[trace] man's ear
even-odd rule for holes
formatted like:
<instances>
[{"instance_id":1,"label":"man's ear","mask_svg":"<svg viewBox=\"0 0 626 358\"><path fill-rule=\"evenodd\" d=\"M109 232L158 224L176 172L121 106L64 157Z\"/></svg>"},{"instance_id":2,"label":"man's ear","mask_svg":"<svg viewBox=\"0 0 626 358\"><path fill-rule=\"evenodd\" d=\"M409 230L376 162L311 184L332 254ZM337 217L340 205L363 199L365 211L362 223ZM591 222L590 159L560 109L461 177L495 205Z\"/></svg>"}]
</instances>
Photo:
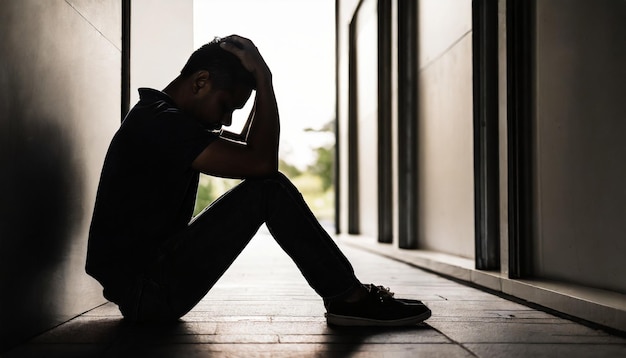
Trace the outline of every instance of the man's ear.
<instances>
[{"instance_id":1,"label":"man's ear","mask_svg":"<svg viewBox=\"0 0 626 358\"><path fill-rule=\"evenodd\" d=\"M207 70L202 70L197 72L194 76L193 87L193 93L196 94L202 90L205 90L210 89L211 85L210 78L210 74Z\"/></svg>"}]
</instances>

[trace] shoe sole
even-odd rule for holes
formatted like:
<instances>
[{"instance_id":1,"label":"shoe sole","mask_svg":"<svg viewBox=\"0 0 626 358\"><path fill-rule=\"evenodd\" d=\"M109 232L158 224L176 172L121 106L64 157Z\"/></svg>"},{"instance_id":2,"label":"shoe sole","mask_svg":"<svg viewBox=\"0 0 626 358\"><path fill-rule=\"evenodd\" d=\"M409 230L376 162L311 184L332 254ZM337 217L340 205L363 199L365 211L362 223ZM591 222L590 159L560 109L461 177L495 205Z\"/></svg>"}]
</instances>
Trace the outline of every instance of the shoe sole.
<instances>
[{"instance_id":1,"label":"shoe sole","mask_svg":"<svg viewBox=\"0 0 626 358\"><path fill-rule=\"evenodd\" d=\"M360 317L336 315L334 314L326 313L327 324L341 326L382 326L386 327L415 325L424 321L431 316L431 311L427 311L422 314L405 318L392 320L382 320Z\"/></svg>"}]
</instances>

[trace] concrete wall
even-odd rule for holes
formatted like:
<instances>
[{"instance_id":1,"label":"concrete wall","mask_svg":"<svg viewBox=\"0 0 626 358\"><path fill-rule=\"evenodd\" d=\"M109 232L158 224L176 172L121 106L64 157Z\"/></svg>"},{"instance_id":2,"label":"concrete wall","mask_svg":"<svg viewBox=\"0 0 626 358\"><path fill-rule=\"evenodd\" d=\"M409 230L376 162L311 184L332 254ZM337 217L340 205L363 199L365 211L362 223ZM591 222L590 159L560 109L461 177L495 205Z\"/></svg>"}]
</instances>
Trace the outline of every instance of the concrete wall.
<instances>
[{"instance_id":1,"label":"concrete wall","mask_svg":"<svg viewBox=\"0 0 626 358\"><path fill-rule=\"evenodd\" d=\"M120 122L121 50L121 6L119 1L55 0L0 1L0 143L0 187L2 191L0 208L0 351L33 335L73 317L104 302L99 285L84 273L87 233L102 161L110 138Z\"/></svg>"},{"instance_id":2,"label":"concrete wall","mask_svg":"<svg viewBox=\"0 0 626 358\"><path fill-rule=\"evenodd\" d=\"M623 97L626 80L626 29L623 22L626 17L626 2L610 0L589 1L581 0L537 0L536 42L536 97L534 165L535 176L534 239L533 269L535 276L612 290L626 293L626 166L626 102Z\"/></svg>"},{"instance_id":3,"label":"concrete wall","mask_svg":"<svg viewBox=\"0 0 626 358\"><path fill-rule=\"evenodd\" d=\"M439 251L470 258L474 257L474 190L473 147L472 60L472 19L471 0L421 0L419 4L419 78L418 119L419 211L418 227L420 248Z\"/></svg>"}]
</instances>

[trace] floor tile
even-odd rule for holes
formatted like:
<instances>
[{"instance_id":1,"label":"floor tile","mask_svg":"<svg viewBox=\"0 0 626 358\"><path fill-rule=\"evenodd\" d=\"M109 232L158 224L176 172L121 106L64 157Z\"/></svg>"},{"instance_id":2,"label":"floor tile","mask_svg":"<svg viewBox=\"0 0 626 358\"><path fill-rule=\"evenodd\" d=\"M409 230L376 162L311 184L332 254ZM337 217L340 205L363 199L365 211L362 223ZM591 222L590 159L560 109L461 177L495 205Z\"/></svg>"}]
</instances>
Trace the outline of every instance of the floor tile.
<instances>
[{"instance_id":1,"label":"floor tile","mask_svg":"<svg viewBox=\"0 0 626 358\"><path fill-rule=\"evenodd\" d=\"M626 357L626 345L565 344L532 344L525 343L521 344L471 344L465 345L469 350L480 357L491 357L498 358L502 357L513 358L525 358L529 357L538 358L552 358L556 357L579 358L613 358Z\"/></svg>"},{"instance_id":2,"label":"floor tile","mask_svg":"<svg viewBox=\"0 0 626 358\"><path fill-rule=\"evenodd\" d=\"M537 323L523 323L513 322L509 323L479 322L467 322L463 321L451 322L429 321L430 325L444 334L455 342L464 343L574 343L617 344L626 342L623 338L616 337L599 330L595 330L587 327L572 323L545 324Z\"/></svg>"}]
</instances>

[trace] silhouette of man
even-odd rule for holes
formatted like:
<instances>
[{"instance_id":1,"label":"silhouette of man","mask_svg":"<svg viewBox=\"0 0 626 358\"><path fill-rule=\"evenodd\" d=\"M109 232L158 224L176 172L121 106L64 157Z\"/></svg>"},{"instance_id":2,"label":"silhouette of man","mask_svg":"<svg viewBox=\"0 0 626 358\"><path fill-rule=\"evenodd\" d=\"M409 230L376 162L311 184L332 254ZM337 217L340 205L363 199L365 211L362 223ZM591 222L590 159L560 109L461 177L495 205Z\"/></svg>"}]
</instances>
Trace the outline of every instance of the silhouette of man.
<instances>
[{"instance_id":1,"label":"silhouette of man","mask_svg":"<svg viewBox=\"0 0 626 358\"><path fill-rule=\"evenodd\" d=\"M90 230L86 271L102 284L104 297L117 304L124 318L134 322L175 321L194 307L217 281L264 223L280 246L294 261L310 285L324 300L328 325L407 325L421 322L430 316L430 310L419 301L397 299L383 286L364 285L355 277L352 266L317 221L292 183L278 171L279 115L273 88L271 71L254 44L246 38L233 35L204 45L193 53L179 75L163 91L141 88L139 101L128 114L112 140L103 167ZM222 177L246 179L192 219L199 173ZM243 107L254 89L255 93L253 108L241 133L230 133L220 129L231 124L233 111Z\"/></svg>"}]
</instances>

